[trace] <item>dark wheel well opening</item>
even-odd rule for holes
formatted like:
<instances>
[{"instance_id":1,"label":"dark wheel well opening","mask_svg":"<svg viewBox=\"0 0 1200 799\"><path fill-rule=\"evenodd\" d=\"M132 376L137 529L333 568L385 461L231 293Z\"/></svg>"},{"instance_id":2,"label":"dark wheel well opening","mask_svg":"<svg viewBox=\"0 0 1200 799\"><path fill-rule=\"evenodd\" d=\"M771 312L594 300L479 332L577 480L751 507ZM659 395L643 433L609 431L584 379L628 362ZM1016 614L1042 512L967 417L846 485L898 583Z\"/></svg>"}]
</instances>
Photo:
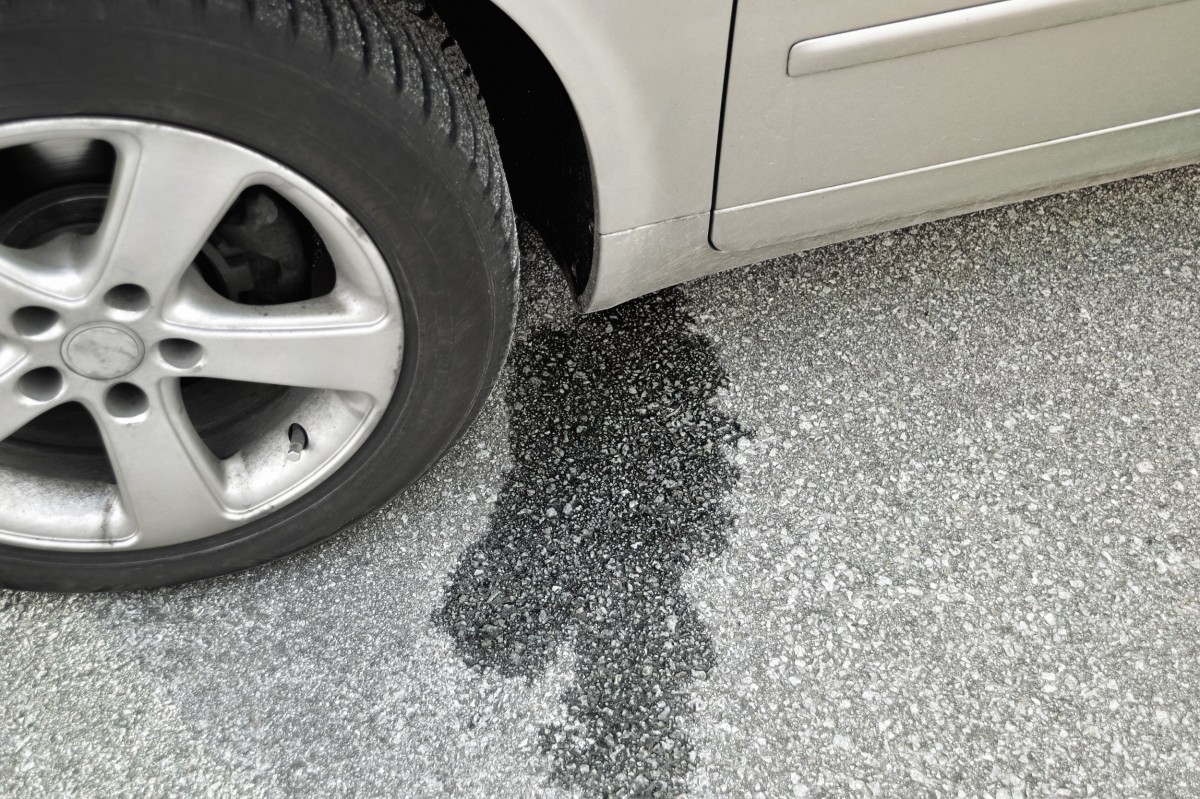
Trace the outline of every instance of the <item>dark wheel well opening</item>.
<instances>
[{"instance_id":1,"label":"dark wheel well opening","mask_svg":"<svg viewBox=\"0 0 1200 799\"><path fill-rule=\"evenodd\" d=\"M431 4L462 49L483 94L494 129L517 212L537 229L579 295L589 280L594 255L595 205L591 168L583 132L570 98L550 63L524 31L489 0L432 0Z\"/></svg>"}]
</instances>

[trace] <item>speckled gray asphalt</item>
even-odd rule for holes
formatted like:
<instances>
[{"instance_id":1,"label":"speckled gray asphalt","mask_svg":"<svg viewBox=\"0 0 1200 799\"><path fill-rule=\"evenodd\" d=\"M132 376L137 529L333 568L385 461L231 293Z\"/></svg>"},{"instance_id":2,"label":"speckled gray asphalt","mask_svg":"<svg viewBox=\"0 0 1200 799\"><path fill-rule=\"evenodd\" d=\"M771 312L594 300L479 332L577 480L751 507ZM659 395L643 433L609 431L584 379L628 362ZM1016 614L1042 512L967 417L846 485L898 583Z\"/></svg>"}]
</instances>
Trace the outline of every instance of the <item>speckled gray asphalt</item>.
<instances>
[{"instance_id":1,"label":"speckled gray asphalt","mask_svg":"<svg viewBox=\"0 0 1200 799\"><path fill-rule=\"evenodd\" d=\"M989 796L1200 796L1200 169L1187 169L861 240L706 279L603 315L577 316L535 235L524 232L524 308L511 364L475 429L411 491L317 550L242 575L171 590L110 596L0 595L0 795L15 797Z\"/></svg>"}]
</instances>

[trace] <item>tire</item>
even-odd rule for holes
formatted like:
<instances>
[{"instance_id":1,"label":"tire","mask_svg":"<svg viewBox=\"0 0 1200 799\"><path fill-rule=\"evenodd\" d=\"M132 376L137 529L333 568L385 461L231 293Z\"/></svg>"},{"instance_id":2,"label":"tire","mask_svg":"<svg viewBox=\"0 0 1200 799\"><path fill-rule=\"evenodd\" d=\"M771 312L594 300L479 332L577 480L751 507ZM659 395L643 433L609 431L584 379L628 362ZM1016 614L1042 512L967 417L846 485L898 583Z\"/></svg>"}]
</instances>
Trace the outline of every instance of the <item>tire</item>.
<instances>
[{"instance_id":1,"label":"tire","mask_svg":"<svg viewBox=\"0 0 1200 799\"><path fill-rule=\"evenodd\" d=\"M127 547L124 540L110 542L107 520L85 547L49 535L53 546L10 529L0 538L0 586L66 592L158 587L234 572L292 553L333 535L419 478L464 431L478 413L502 367L514 326L518 273L515 221L494 137L477 86L443 25L426 5L365 0L8 0L0 4L0 149L4 130L26 130L18 125L106 125L234 146L278 165L348 214L342 234L348 242L357 234L364 252L377 253L392 283L362 294L397 306L398 366L360 441L308 488L297 482L286 502L261 502L243 524L161 546ZM247 413L294 407L311 396L344 396L321 387L281 391ZM165 368L196 360L173 355L167 344L141 341L143 363ZM12 437L8 475L26 476L20 454L52 446L37 438ZM68 366L42 369L82 381L87 361L65 338L59 349ZM107 371L95 391L114 415L127 398ZM30 335L30 353L43 326L25 307L7 323ZM295 456L307 458L309 430L279 438L279 464L290 445ZM336 256L313 244L313 259L329 258L334 290L347 286ZM133 318L109 290L103 312L111 319ZM220 381L176 381L186 398L196 384L230 390ZM99 335L79 326L67 335L92 347ZM49 387L25 375L18 389L37 398L36 387ZM153 529L137 521L136 541L156 541ZM294 226L326 235L311 215ZM113 460L119 492L127 467ZM64 470L45 475L45 485L69 476ZM296 306L264 304L264 315ZM232 429L248 414L222 421ZM6 201L0 186L0 232ZM108 422L96 422L104 445ZM35 506L31 530L44 518ZM152 388L133 405L158 396ZM193 280L201 257L187 269ZM0 456L0 484L7 478Z\"/></svg>"}]
</instances>

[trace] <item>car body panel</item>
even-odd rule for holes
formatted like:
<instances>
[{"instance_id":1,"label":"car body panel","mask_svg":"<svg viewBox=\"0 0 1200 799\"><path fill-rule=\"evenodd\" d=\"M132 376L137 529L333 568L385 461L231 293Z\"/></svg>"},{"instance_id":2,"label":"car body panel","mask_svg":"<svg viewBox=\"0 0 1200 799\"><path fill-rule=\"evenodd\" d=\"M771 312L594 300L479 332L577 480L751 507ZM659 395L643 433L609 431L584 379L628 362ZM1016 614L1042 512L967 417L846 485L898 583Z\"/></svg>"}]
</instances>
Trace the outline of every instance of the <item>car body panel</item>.
<instances>
[{"instance_id":1,"label":"car body panel","mask_svg":"<svg viewBox=\"0 0 1200 799\"><path fill-rule=\"evenodd\" d=\"M564 2L560 0L495 0L495 4L526 32L549 60L570 96L583 129L592 164L596 199L596 231L603 235L712 210L711 205L723 85L733 0L606 0L602 2Z\"/></svg>"},{"instance_id":2,"label":"car body panel","mask_svg":"<svg viewBox=\"0 0 1200 799\"><path fill-rule=\"evenodd\" d=\"M719 249L740 250L823 235L885 219L956 208L991 199L1020 197L1088 179L1200 156L1200 100L1200 1L1188 0L1009 0L817 39L801 4L788 0L761 0L741 6L732 53L713 242ZM904 4L877 3L894 9Z\"/></svg>"},{"instance_id":3,"label":"car body panel","mask_svg":"<svg viewBox=\"0 0 1200 799\"><path fill-rule=\"evenodd\" d=\"M584 310L597 310L695 277L832 242L1200 160L1200 46L1200 0L796 0L670 0L648 4L627 0L567 4L557 0L494 0L544 52L570 95L586 139L593 173L597 217L593 267L579 301Z\"/></svg>"}]
</instances>

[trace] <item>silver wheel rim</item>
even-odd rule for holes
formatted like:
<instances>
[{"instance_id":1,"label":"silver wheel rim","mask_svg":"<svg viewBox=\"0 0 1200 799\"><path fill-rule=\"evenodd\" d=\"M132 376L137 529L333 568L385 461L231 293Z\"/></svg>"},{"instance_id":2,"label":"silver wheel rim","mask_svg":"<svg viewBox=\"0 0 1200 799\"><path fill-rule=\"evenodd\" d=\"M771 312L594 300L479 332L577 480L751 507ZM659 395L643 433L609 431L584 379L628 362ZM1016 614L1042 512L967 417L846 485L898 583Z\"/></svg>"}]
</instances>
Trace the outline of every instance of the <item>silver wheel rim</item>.
<instances>
[{"instance_id":1,"label":"silver wheel rim","mask_svg":"<svg viewBox=\"0 0 1200 799\"><path fill-rule=\"evenodd\" d=\"M0 543L47 550L143 549L178 544L230 531L291 503L333 475L367 440L394 395L403 349L403 325L397 290L381 253L347 211L312 183L271 158L217 138L169 126L119 119L61 118L0 125L0 153L18 153L48 165L99 144L112 154L111 182L99 225L87 233L63 232L33 246L0 246ZM246 304L223 297L201 275L196 260L230 207L252 186L272 191L298 211L321 239L336 278L326 294L279 304ZM239 430L235 452L215 453L189 415L186 396L205 380L221 389L227 385L279 387L252 430ZM60 451L22 438L42 415L72 402L94 420L112 475L57 467L70 459Z\"/></svg>"}]
</instances>

